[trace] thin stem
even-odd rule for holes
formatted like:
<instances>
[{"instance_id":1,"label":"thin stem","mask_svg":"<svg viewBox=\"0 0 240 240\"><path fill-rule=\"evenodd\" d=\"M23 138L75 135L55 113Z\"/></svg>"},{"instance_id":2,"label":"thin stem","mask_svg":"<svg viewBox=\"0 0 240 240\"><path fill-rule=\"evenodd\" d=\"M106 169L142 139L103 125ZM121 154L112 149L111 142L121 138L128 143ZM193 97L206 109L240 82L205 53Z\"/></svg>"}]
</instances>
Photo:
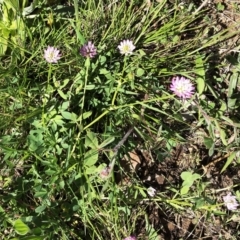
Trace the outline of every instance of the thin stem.
<instances>
[{"instance_id":1,"label":"thin stem","mask_svg":"<svg viewBox=\"0 0 240 240\"><path fill-rule=\"evenodd\" d=\"M47 65L49 66L48 73L47 84L46 89L47 95L46 94L43 98L44 102L43 101L42 114L42 121L43 125L45 125L44 110L47 104L47 102L46 98L50 99L49 98L48 95L47 97L48 93L48 90L50 85L50 81L52 74L52 65L50 64Z\"/></svg>"},{"instance_id":2,"label":"thin stem","mask_svg":"<svg viewBox=\"0 0 240 240\"><path fill-rule=\"evenodd\" d=\"M83 116L84 103L85 101L86 89L88 78L88 74L90 65L90 61L89 56L86 60L85 67L86 65L86 72L85 76L84 91L82 101L81 113L80 118L80 127L82 122Z\"/></svg>"},{"instance_id":3,"label":"thin stem","mask_svg":"<svg viewBox=\"0 0 240 240\"><path fill-rule=\"evenodd\" d=\"M114 93L114 94L111 105L114 106L117 95L118 92L122 84L121 80L118 80L118 85Z\"/></svg>"},{"instance_id":4,"label":"thin stem","mask_svg":"<svg viewBox=\"0 0 240 240\"><path fill-rule=\"evenodd\" d=\"M74 0L74 7L75 11L76 23L76 28L79 29L81 28L79 28L80 24L78 10L78 1L76 0Z\"/></svg>"},{"instance_id":5,"label":"thin stem","mask_svg":"<svg viewBox=\"0 0 240 240\"><path fill-rule=\"evenodd\" d=\"M88 79L88 75L90 64L90 59L89 56L86 60L85 64L86 68L85 79L84 85L84 89L82 101L81 108L80 118L79 122L80 120L79 126L77 123L79 130L79 131L75 140L76 143L74 145L72 149L71 154L72 155L75 150L77 144L79 139L82 132L82 124L83 117L84 105L86 92L86 88ZM83 128L83 130L88 129L86 128L90 125L87 125L87 127ZM93 121L92 124L94 123Z\"/></svg>"},{"instance_id":6,"label":"thin stem","mask_svg":"<svg viewBox=\"0 0 240 240\"><path fill-rule=\"evenodd\" d=\"M85 130L87 129L92 125L98 121L110 111L111 110L107 110L105 111L99 116L95 119L93 120L95 121L93 121L82 129Z\"/></svg>"},{"instance_id":7,"label":"thin stem","mask_svg":"<svg viewBox=\"0 0 240 240\"><path fill-rule=\"evenodd\" d=\"M114 106L117 95L117 94L119 90L122 85L122 81L120 80L118 80L118 85L114 93L114 95L112 100L112 104L110 105ZM124 63L122 73L122 76L125 70L127 59L126 55L124 58Z\"/></svg>"}]
</instances>

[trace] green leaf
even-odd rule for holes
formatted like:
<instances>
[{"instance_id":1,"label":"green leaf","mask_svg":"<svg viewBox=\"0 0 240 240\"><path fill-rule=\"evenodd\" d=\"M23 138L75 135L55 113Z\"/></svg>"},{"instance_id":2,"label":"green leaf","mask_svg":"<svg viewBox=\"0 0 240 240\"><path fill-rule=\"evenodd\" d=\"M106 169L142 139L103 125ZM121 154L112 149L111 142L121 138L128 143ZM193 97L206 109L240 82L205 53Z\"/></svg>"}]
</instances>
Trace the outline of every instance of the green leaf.
<instances>
[{"instance_id":1,"label":"green leaf","mask_svg":"<svg viewBox=\"0 0 240 240\"><path fill-rule=\"evenodd\" d=\"M110 137L108 138L101 143L98 147L99 148L103 148L111 143L115 140L115 137Z\"/></svg>"},{"instance_id":2,"label":"green leaf","mask_svg":"<svg viewBox=\"0 0 240 240\"><path fill-rule=\"evenodd\" d=\"M22 235L26 235L30 230L28 226L24 223L23 223L21 219L17 219L14 223L13 228L14 226L14 230L18 233L16 234Z\"/></svg>"},{"instance_id":3,"label":"green leaf","mask_svg":"<svg viewBox=\"0 0 240 240\"><path fill-rule=\"evenodd\" d=\"M131 81L130 85L131 83L131 89L134 89L134 78L135 80L134 75L132 72L129 72L127 75L127 76L130 82Z\"/></svg>"},{"instance_id":4,"label":"green leaf","mask_svg":"<svg viewBox=\"0 0 240 240\"><path fill-rule=\"evenodd\" d=\"M187 194L189 191L189 187L187 186L183 186L180 191L181 195Z\"/></svg>"},{"instance_id":5,"label":"green leaf","mask_svg":"<svg viewBox=\"0 0 240 240\"><path fill-rule=\"evenodd\" d=\"M102 65L106 62L107 58L104 56L100 56L100 64ZM100 69L100 71L101 71L101 70Z\"/></svg>"},{"instance_id":6,"label":"green leaf","mask_svg":"<svg viewBox=\"0 0 240 240\"><path fill-rule=\"evenodd\" d=\"M138 68L136 72L136 75L139 77L143 76L145 72L142 68Z\"/></svg>"},{"instance_id":7,"label":"green leaf","mask_svg":"<svg viewBox=\"0 0 240 240\"><path fill-rule=\"evenodd\" d=\"M182 184L182 187L186 186L187 187L191 187L193 184L195 182L191 179L187 179L189 180L184 180Z\"/></svg>"},{"instance_id":8,"label":"green leaf","mask_svg":"<svg viewBox=\"0 0 240 240\"><path fill-rule=\"evenodd\" d=\"M84 165L88 167L92 166L97 162L98 158L98 151L93 149L90 150L85 153L84 160Z\"/></svg>"},{"instance_id":9,"label":"green leaf","mask_svg":"<svg viewBox=\"0 0 240 240\"><path fill-rule=\"evenodd\" d=\"M64 118L68 120L72 120L72 113L64 111L61 112L61 113L63 117Z\"/></svg>"},{"instance_id":10,"label":"green leaf","mask_svg":"<svg viewBox=\"0 0 240 240\"><path fill-rule=\"evenodd\" d=\"M35 197L43 197L47 195L47 191L46 190L43 190L36 192L34 196Z\"/></svg>"},{"instance_id":11,"label":"green leaf","mask_svg":"<svg viewBox=\"0 0 240 240\"><path fill-rule=\"evenodd\" d=\"M58 92L61 97L65 100L67 100L68 96L65 94L64 94L62 90L58 89L57 90Z\"/></svg>"},{"instance_id":12,"label":"green leaf","mask_svg":"<svg viewBox=\"0 0 240 240\"><path fill-rule=\"evenodd\" d=\"M30 152L31 151L35 151L44 143L43 138L42 130L38 129L39 130L31 130L29 136L27 138Z\"/></svg>"},{"instance_id":13,"label":"green leaf","mask_svg":"<svg viewBox=\"0 0 240 240\"><path fill-rule=\"evenodd\" d=\"M226 162L221 171L221 173L225 171L226 169L232 162L236 156L236 152L232 152L229 157L228 157Z\"/></svg>"},{"instance_id":14,"label":"green leaf","mask_svg":"<svg viewBox=\"0 0 240 240\"><path fill-rule=\"evenodd\" d=\"M93 149L98 149L98 140L95 133L90 131L87 131L87 134L85 138L85 147L89 147Z\"/></svg>"},{"instance_id":15,"label":"green leaf","mask_svg":"<svg viewBox=\"0 0 240 240\"><path fill-rule=\"evenodd\" d=\"M64 79L64 80L59 83L61 83L60 88L61 89L62 89L69 83L70 79Z\"/></svg>"},{"instance_id":16,"label":"green leaf","mask_svg":"<svg viewBox=\"0 0 240 240\"><path fill-rule=\"evenodd\" d=\"M215 142L211 139L213 138L204 137L204 143L208 150L209 149L210 149L214 143Z\"/></svg>"},{"instance_id":17,"label":"green leaf","mask_svg":"<svg viewBox=\"0 0 240 240\"><path fill-rule=\"evenodd\" d=\"M237 86L238 81L239 77L239 73L237 72L235 72L231 75L230 80L228 87L228 92L227 97L230 98L231 98L232 95Z\"/></svg>"},{"instance_id":18,"label":"green leaf","mask_svg":"<svg viewBox=\"0 0 240 240\"><path fill-rule=\"evenodd\" d=\"M66 149L70 146L66 143L62 142L60 143L62 147L62 148Z\"/></svg>"},{"instance_id":19,"label":"green leaf","mask_svg":"<svg viewBox=\"0 0 240 240\"><path fill-rule=\"evenodd\" d=\"M208 153L210 157L213 155L215 147L215 144L212 144L211 148L209 149Z\"/></svg>"},{"instance_id":20,"label":"green leaf","mask_svg":"<svg viewBox=\"0 0 240 240\"><path fill-rule=\"evenodd\" d=\"M196 67L195 69L195 73L199 76L203 78L205 78L205 75L204 64L202 56L199 54L196 55L195 63Z\"/></svg>"},{"instance_id":21,"label":"green leaf","mask_svg":"<svg viewBox=\"0 0 240 240\"><path fill-rule=\"evenodd\" d=\"M198 209L204 206L205 204L205 203L204 199L201 198L199 199L195 202L195 209Z\"/></svg>"},{"instance_id":22,"label":"green leaf","mask_svg":"<svg viewBox=\"0 0 240 240\"><path fill-rule=\"evenodd\" d=\"M222 142L226 147L228 145L226 139L226 134L224 130L222 128L220 131L220 137L222 141Z\"/></svg>"},{"instance_id":23,"label":"green leaf","mask_svg":"<svg viewBox=\"0 0 240 240\"><path fill-rule=\"evenodd\" d=\"M88 112L83 113L83 119L86 119L92 115L92 111L88 111Z\"/></svg>"},{"instance_id":24,"label":"green leaf","mask_svg":"<svg viewBox=\"0 0 240 240\"><path fill-rule=\"evenodd\" d=\"M14 31L17 30L18 26L19 23L17 21L13 21L12 23L11 21L11 24L9 28L12 32L16 32Z\"/></svg>"},{"instance_id":25,"label":"green leaf","mask_svg":"<svg viewBox=\"0 0 240 240\"><path fill-rule=\"evenodd\" d=\"M71 120L76 123L77 121L77 115L75 113L71 113Z\"/></svg>"},{"instance_id":26,"label":"green leaf","mask_svg":"<svg viewBox=\"0 0 240 240\"><path fill-rule=\"evenodd\" d=\"M140 115L133 113L132 112L131 117L136 119L140 121L142 117Z\"/></svg>"},{"instance_id":27,"label":"green leaf","mask_svg":"<svg viewBox=\"0 0 240 240\"><path fill-rule=\"evenodd\" d=\"M0 206L0 213L4 213L5 212L3 208ZM2 177L1 180L2 182Z\"/></svg>"},{"instance_id":28,"label":"green leaf","mask_svg":"<svg viewBox=\"0 0 240 240\"><path fill-rule=\"evenodd\" d=\"M154 226L150 224L147 216L145 214L145 218L146 226L145 228L148 235L148 239L151 240L160 240L159 233L158 235L158 230L155 230ZM132 214L131 213L131 211L129 208L129 212L128 215ZM125 209L124 207L123 209Z\"/></svg>"},{"instance_id":29,"label":"green leaf","mask_svg":"<svg viewBox=\"0 0 240 240\"><path fill-rule=\"evenodd\" d=\"M141 188L139 188L139 191L142 196L142 197L146 198L147 196L143 189Z\"/></svg>"},{"instance_id":30,"label":"green leaf","mask_svg":"<svg viewBox=\"0 0 240 240\"><path fill-rule=\"evenodd\" d=\"M86 175L87 174L93 174L99 171L97 167L93 165L89 167L85 170Z\"/></svg>"},{"instance_id":31,"label":"green leaf","mask_svg":"<svg viewBox=\"0 0 240 240\"><path fill-rule=\"evenodd\" d=\"M64 189L65 185L65 184L64 180L63 180L59 182L59 185L61 189Z\"/></svg>"},{"instance_id":32,"label":"green leaf","mask_svg":"<svg viewBox=\"0 0 240 240\"><path fill-rule=\"evenodd\" d=\"M73 207L73 211L77 211L79 209L79 205L74 205Z\"/></svg>"},{"instance_id":33,"label":"green leaf","mask_svg":"<svg viewBox=\"0 0 240 240\"><path fill-rule=\"evenodd\" d=\"M217 10L219 11L223 11L225 8L225 6L219 2L217 5Z\"/></svg>"},{"instance_id":34,"label":"green leaf","mask_svg":"<svg viewBox=\"0 0 240 240\"><path fill-rule=\"evenodd\" d=\"M8 38L10 33L9 31L6 37L6 33L5 36L1 36L0 39L0 56L2 56L6 53L8 45Z\"/></svg>"},{"instance_id":35,"label":"green leaf","mask_svg":"<svg viewBox=\"0 0 240 240\"><path fill-rule=\"evenodd\" d=\"M96 85L92 84L90 84L86 86L86 90L92 90L96 88Z\"/></svg>"},{"instance_id":36,"label":"green leaf","mask_svg":"<svg viewBox=\"0 0 240 240\"><path fill-rule=\"evenodd\" d=\"M194 181L201 178L201 176L199 174L195 173L192 175L192 180Z\"/></svg>"},{"instance_id":37,"label":"green leaf","mask_svg":"<svg viewBox=\"0 0 240 240\"><path fill-rule=\"evenodd\" d=\"M201 95L205 88L205 73L203 60L201 55L199 54L197 54L197 57L195 61L195 66L196 64L195 70L196 68L195 72L197 76L196 82L197 80L197 85L198 93Z\"/></svg>"},{"instance_id":38,"label":"green leaf","mask_svg":"<svg viewBox=\"0 0 240 240\"><path fill-rule=\"evenodd\" d=\"M222 141L222 142L226 147L228 145L226 139L226 134L224 130L220 128L220 126L218 122L217 121L216 119L215 121L214 121L218 131L220 135L220 137Z\"/></svg>"},{"instance_id":39,"label":"green leaf","mask_svg":"<svg viewBox=\"0 0 240 240\"><path fill-rule=\"evenodd\" d=\"M214 215L221 216L226 216L226 211L213 210L212 212ZM231 221L230 218L229 221Z\"/></svg>"},{"instance_id":40,"label":"green leaf","mask_svg":"<svg viewBox=\"0 0 240 240\"><path fill-rule=\"evenodd\" d=\"M56 174L56 170L48 169L45 171L46 175L48 175L50 176Z\"/></svg>"},{"instance_id":41,"label":"green leaf","mask_svg":"<svg viewBox=\"0 0 240 240\"><path fill-rule=\"evenodd\" d=\"M40 213L44 211L45 210L47 206L46 205L42 205L42 206L37 207L35 210L36 213Z\"/></svg>"},{"instance_id":42,"label":"green leaf","mask_svg":"<svg viewBox=\"0 0 240 240\"><path fill-rule=\"evenodd\" d=\"M202 94L205 88L205 82L203 78L198 78L196 79L197 83L197 89L199 94Z\"/></svg>"},{"instance_id":43,"label":"green leaf","mask_svg":"<svg viewBox=\"0 0 240 240\"><path fill-rule=\"evenodd\" d=\"M182 172L181 174L181 178L184 180L182 184L182 187L188 187L188 188L192 186L195 180L200 178L201 177L200 175L195 173L193 174L190 172Z\"/></svg>"},{"instance_id":44,"label":"green leaf","mask_svg":"<svg viewBox=\"0 0 240 240\"><path fill-rule=\"evenodd\" d=\"M227 104L228 108L233 109L237 108L236 107L236 103L237 99L235 98L228 98Z\"/></svg>"},{"instance_id":45,"label":"green leaf","mask_svg":"<svg viewBox=\"0 0 240 240\"><path fill-rule=\"evenodd\" d=\"M107 69L104 68L100 69L100 70L99 74L106 75L110 73Z\"/></svg>"},{"instance_id":46,"label":"green leaf","mask_svg":"<svg viewBox=\"0 0 240 240\"><path fill-rule=\"evenodd\" d=\"M67 101L63 102L61 106L61 110L67 110L65 109L69 108L70 103L68 102L70 101Z\"/></svg>"},{"instance_id":47,"label":"green leaf","mask_svg":"<svg viewBox=\"0 0 240 240\"><path fill-rule=\"evenodd\" d=\"M219 98L219 94L217 92L210 84L206 83L208 89L209 89L211 93L215 98L216 99L221 100Z\"/></svg>"},{"instance_id":48,"label":"green leaf","mask_svg":"<svg viewBox=\"0 0 240 240\"><path fill-rule=\"evenodd\" d=\"M172 40L173 43L178 43L179 41L179 36L177 35L175 35Z\"/></svg>"},{"instance_id":49,"label":"green leaf","mask_svg":"<svg viewBox=\"0 0 240 240\"><path fill-rule=\"evenodd\" d=\"M58 115L52 120L59 126L63 126L64 125L64 121L62 120L62 116Z\"/></svg>"},{"instance_id":50,"label":"green leaf","mask_svg":"<svg viewBox=\"0 0 240 240\"><path fill-rule=\"evenodd\" d=\"M31 233L35 235L33 236L43 236L42 233L43 233L41 229L41 227L34 227L36 228L31 228ZM28 222L32 222L33 221L33 217L31 217L33 216L29 217L29 221ZM27 222L27 217L28 218L27 216L26 220Z\"/></svg>"},{"instance_id":51,"label":"green leaf","mask_svg":"<svg viewBox=\"0 0 240 240\"><path fill-rule=\"evenodd\" d=\"M141 57L146 55L146 53L141 49L138 50L138 51Z\"/></svg>"},{"instance_id":52,"label":"green leaf","mask_svg":"<svg viewBox=\"0 0 240 240\"><path fill-rule=\"evenodd\" d=\"M182 172L181 175L182 180L187 180L192 178L192 173L190 172Z\"/></svg>"}]
</instances>

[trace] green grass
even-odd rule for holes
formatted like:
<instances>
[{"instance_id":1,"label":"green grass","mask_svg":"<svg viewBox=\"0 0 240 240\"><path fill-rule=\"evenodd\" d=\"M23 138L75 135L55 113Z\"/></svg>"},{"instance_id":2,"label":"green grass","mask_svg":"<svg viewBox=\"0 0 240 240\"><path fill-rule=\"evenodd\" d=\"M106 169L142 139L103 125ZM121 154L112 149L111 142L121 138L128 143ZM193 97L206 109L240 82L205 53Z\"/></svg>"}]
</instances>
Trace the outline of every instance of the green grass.
<instances>
[{"instance_id":1,"label":"green grass","mask_svg":"<svg viewBox=\"0 0 240 240\"><path fill-rule=\"evenodd\" d=\"M213 29L211 21L205 17L208 12L206 8L194 15L197 6L179 5L181 1L151 1L151 5L138 1L66 1L65 6L59 5L50 6L44 1L38 1L39 10L22 17L22 9L30 5L27 0L24 6L18 8L17 1L8 1L0 6L7 20L0 16L1 25L7 28L13 24L20 26L8 32L0 30L1 46L0 81L0 123L1 131L0 146L1 162L0 191L1 239L123 239L133 234L138 239L161 239L165 231L163 222L159 220L158 228L153 223L151 209L155 209L165 216L193 212L197 222L204 218L207 224L212 222L210 216L221 216L222 226L226 227L233 215L223 206L222 197L227 191L234 191L239 199L238 183L227 188L219 188L215 193L206 171L201 170L201 166L206 164L200 151L190 154L191 163L176 173L176 181L166 180L164 189L146 180L139 170L127 170L122 164L124 156L128 155L134 150L147 150L151 157L152 164L144 163L146 169L166 163L171 164L174 160L174 153L178 146L191 146L191 140L196 148L204 149L210 160L215 161L216 157L228 154L225 162L219 170L219 174L223 174L232 166L239 167L239 118L238 85L239 63L236 55L231 56L232 67L227 79L226 73L221 73L222 69L229 63L227 59L217 59L217 50L230 38L238 34L227 28L220 31ZM194 97L184 102L172 93L169 88L173 76L185 76L193 82L196 88ZM58 48L61 52L61 60L56 64L46 63L43 54L48 45ZM98 53L94 59L85 58L80 55L79 48L88 41L93 41ZM122 56L117 47L124 38L132 40L136 48L132 56ZM109 165L112 170L107 178L100 178L100 172ZM148 186L157 188L157 195L151 198L147 193ZM123 143L124 136L133 126L133 131ZM200 143L196 143L200 132ZM183 155L181 161L186 162Z\"/></svg>"}]
</instances>

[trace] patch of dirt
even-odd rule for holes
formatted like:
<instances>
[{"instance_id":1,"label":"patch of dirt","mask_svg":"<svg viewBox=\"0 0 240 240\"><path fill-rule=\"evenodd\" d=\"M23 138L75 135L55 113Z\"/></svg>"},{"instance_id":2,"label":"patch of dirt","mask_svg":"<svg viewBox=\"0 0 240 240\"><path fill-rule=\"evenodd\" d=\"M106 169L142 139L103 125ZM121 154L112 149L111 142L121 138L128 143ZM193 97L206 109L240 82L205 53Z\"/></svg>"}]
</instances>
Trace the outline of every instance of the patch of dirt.
<instances>
[{"instance_id":1,"label":"patch of dirt","mask_svg":"<svg viewBox=\"0 0 240 240\"><path fill-rule=\"evenodd\" d=\"M212 215L203 210L192 210L191 207L187 208L173 210L166 205L159 203L154 204L152 201L151 204L146 203L145 207L146 207L150 222L158 232L159 236L159 239L167 239L171 240L180 239L209 239L213 240L222 238L223 239L234 239L227 237L236 235L240 228L236 223L226 224L224 218L219 217L214 214ZM154 187L158 193L165 193L170 199L174 197L175 193L170 191L169 188L174 187L181 186L182 181L180 176L183 171L191 171L198 172L201 176L205 173L203 168L201 166L201 162L197 163L195 160L199 158L203 159L204 155L200 156L193 151L189 153L188 149L191 149L191 145L186 144L182 146L177 146L171 154L164 162L152 161L152 154L154 157L154 153L149 154L143 151L137 150L134 152L138 154L138 164L141 158L141 162L136 171L137 176L142 180L146 188L150 187ZM222 203L222 195L226 195L227 188L240 183L239 175L240 171L235 166L230 166L224 173L220 174L220 172L225 162L217 162L210 170L211 174L207 176L206 173L201 182L207 182L208 184L206 189L208 197L210 191L212 194L212 199L206 199L206 201L215 201L215 203ZM145 226L144 223L139 220L138 226ZM142 232L142 227L138 230L140 235L144 235ZM193 186L192 190L197 190ZM204 198L204 190L202 194ZM137 158L135 155L133 159Z\"/></svg>"},{"instance_id":2,"label":"patch of dirt","mask_svg":"<svg viewBox=\"0 0 240 240\"><path fill-rule=\"evenodd\" d=\"M200 203L203 201L202 205L209 206L223 203L222 197L234 186L234 191L239 190L240 182L240 171L233 162L222 174L221 171L225 163L229 153L214 152L212 157L208 157L208 149L204 146L202 137L204 134L201 128L191 134L187 139L186 143L178 144L163 161L158 161L160 160L156 154L155 150L150 150L136 149L125 155L121 162L124 171L136 175L146 188L151 187L155 188L161 196L167 196L167 199L173 199L176 193L172 189L180 190L182 182L181 175L182 171L190 171L202 175L201 183L203 190L194 184L191 188L190 192L195 191L194 196L198 196ZM188 207L179 205L181 207L169 207L169 203L151 201L143 203L142 209L146 209L150 223L159 234L159 239L167 239L171 240L180 239L207 239L211 240L220 239L235 239L228 236L237 236L240 231L240 226L236 222L232 221L225 223L228 216L223 217L212 214L204 209L198 208L196 202L192 202L193 205ZM143 218L138 220L137 236L146 236L143 231L145 221ZM127 177L121 181L121 186L131 184L131 177ZM227 208L219 206L217 210L225 212ZM181 199L181 195L176 197Z\"/></svg>"}]
</instances>

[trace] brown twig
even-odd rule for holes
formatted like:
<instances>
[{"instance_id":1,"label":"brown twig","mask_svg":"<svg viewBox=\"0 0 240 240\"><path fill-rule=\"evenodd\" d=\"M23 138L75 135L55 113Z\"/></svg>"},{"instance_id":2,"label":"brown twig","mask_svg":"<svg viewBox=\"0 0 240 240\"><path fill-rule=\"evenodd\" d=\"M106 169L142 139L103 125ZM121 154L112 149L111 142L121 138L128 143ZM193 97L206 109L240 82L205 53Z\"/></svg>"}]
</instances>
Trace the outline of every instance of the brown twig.
<instances>
[{"instance_id":1,"label":"brown twig","mask_svg":"<svg viewBox=\"0 0 240 240\"><path fill-rule=\"evenodd\" d=\"M217 158L211 162L204 166L204 168L208 168L213 165L214 165L218 162L220 162L220 161L225 159L230 156L231 153L229 153L225 154L225 155L218 158Z\"/></svg>"}]
</instances>

